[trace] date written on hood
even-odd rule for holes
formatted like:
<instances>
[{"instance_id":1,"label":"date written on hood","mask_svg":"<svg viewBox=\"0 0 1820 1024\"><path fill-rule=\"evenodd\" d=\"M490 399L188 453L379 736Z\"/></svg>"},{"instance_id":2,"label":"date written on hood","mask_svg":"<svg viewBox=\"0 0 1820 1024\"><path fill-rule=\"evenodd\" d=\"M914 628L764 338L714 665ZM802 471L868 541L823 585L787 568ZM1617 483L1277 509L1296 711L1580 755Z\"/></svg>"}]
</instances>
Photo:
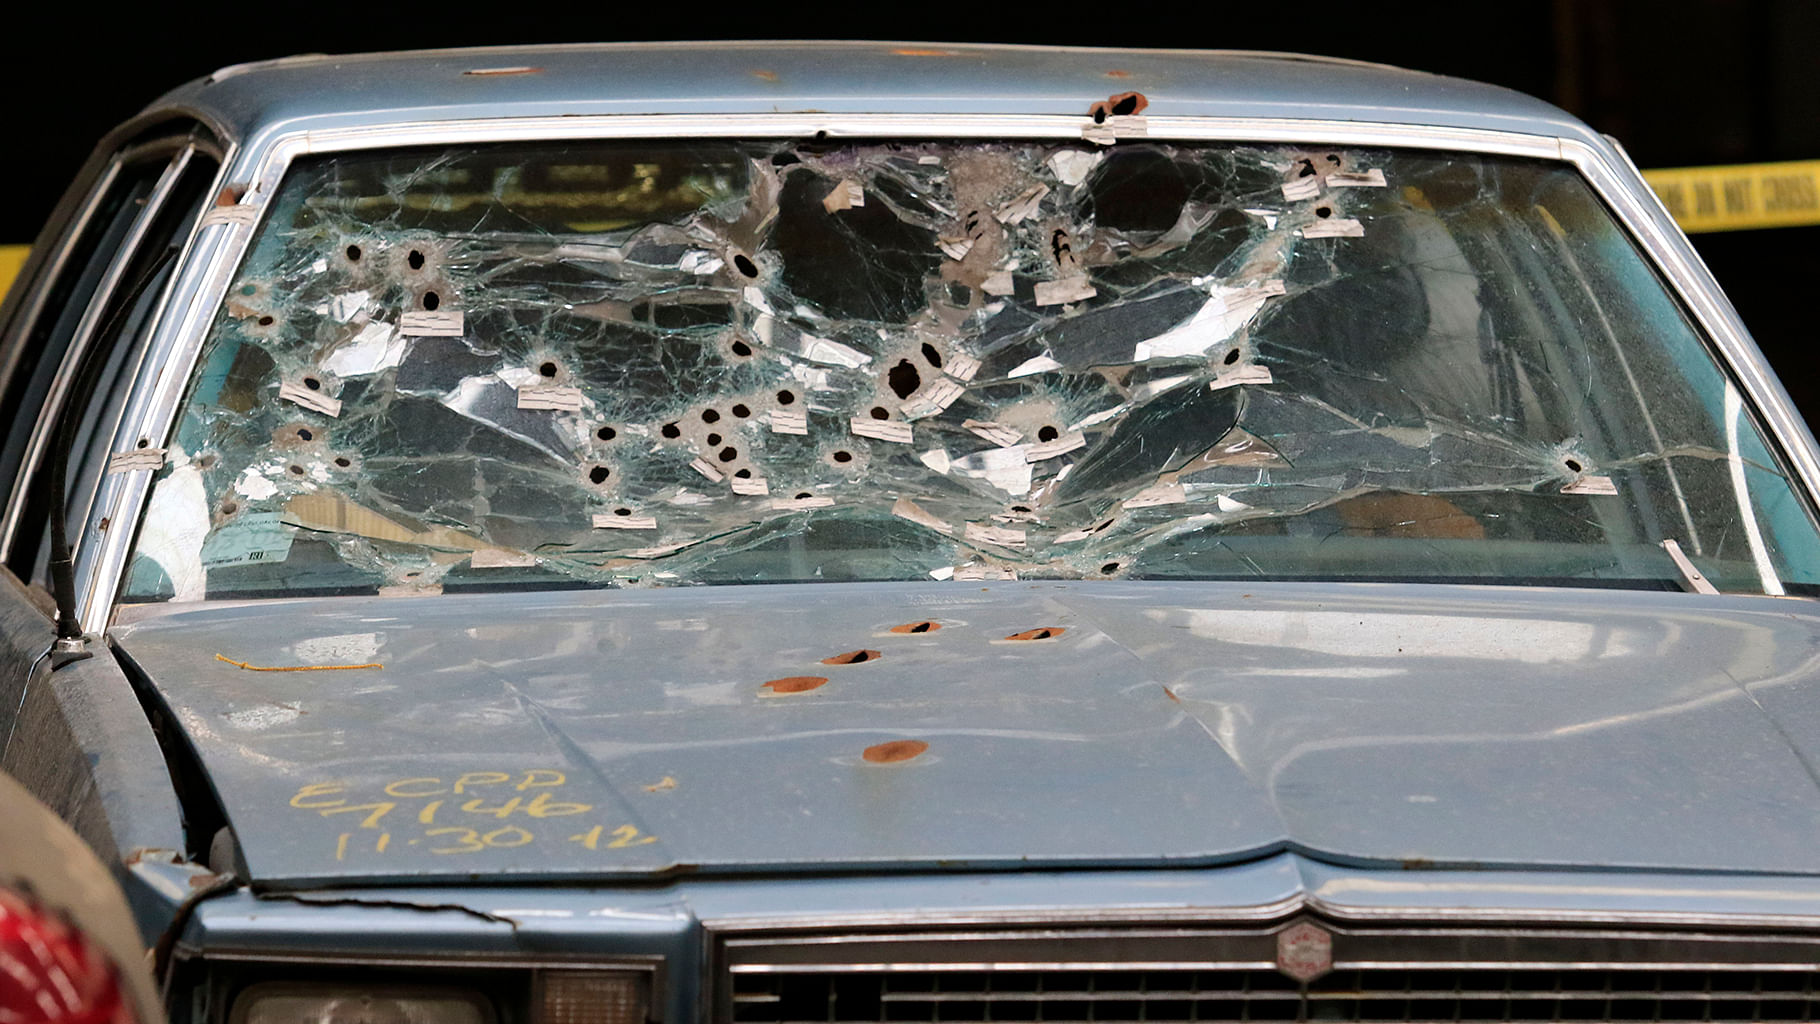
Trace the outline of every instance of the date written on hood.
<instances>
[{"instance_id":1,"label":"date written on hood","mask_svg":"<svg viewBox=\"0 0 1820 1024\"><path fill-rule=\"evenodd\" d=\"M332 835L335 861L417 848L434 855L457 855L554 843L575 843L588 850L630 848L658 841L631 824L612 825L595 820L595 805L564 798L565 773L550 769L531 769L518 772L483 770L450 775L397 778L377 786L357 786L337 779L305 784L288 800L289 807L316 814L333 824L324 836ZM335 824L352 830L335 833Z\"/></svg>"}]
</instances>

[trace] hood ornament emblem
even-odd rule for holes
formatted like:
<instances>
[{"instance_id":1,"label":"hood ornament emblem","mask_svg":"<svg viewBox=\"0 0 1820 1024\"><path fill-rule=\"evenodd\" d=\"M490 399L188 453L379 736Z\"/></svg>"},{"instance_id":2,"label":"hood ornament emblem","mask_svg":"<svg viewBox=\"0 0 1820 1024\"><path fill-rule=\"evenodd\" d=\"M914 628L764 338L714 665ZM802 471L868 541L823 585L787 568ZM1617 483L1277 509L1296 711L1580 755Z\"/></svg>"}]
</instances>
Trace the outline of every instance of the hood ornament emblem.
<instances>
[{"instance_id":1,"label":"hood ornament emblem","mask_svg":"<svg viewBox=\"0 0 1820 1024\"><path fill-rule=\"evenodd\" d=\"M1298 982L1305 984L1330 972L1333 966L1331 933L1309 922L1297 922L1277 934L1276 966L1281 973Z\"/></svg>"}]
</instances>

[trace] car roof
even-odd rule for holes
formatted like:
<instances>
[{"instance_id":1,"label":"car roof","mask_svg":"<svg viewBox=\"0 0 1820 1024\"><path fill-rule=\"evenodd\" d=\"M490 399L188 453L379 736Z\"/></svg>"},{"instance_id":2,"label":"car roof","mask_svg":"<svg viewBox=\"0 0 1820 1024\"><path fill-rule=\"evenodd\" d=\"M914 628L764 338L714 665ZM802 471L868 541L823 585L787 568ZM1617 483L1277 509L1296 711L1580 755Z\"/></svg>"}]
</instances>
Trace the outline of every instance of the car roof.
<instances>
[{"instance_id":1,"label":"car roof","mask_svg":"<svg viewBox=\"0 0 1820 1024\"><path fill-rule=\"evenodd\" d=\"M806 112L894 114L1087 114L1093 102L1134 90L1148 99L1146 114L1360 121L1594 138L1591 129L1549 104L1505 88L1363 62L1290 54L1229 51L1150 50L939 43L746 41L554 45L295 57L231 67L172 91L152 107L193 113L236 142L271 131L358 127L440 120L551 115Z\"/></svg>"}]
</instances>

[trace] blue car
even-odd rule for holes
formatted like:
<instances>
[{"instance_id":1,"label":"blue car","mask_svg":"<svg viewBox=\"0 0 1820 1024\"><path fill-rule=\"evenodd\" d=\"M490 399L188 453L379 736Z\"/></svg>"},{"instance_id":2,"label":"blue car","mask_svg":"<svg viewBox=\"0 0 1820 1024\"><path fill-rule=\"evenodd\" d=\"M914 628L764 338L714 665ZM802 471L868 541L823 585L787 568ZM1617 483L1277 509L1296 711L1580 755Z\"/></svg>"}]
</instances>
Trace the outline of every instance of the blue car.
<instances>
[{"instance_id":1,"label":"blue car","mask_svg":"<svg viewBox=\"0 0 1820 1024\"><path fill-rule=\"evenodd\" d=\"M1820 451L1723 295L1617 144L1546 104L1501 89L1380 66L1291 55L873 43L584 45L292 59L228 68L167 95L105 140L62 202L1 315L0 764L73 825L125 886L173 1021L189 1024L722 1024L726 1022L1812 1019L1820 960Z\"/></svg>"}]
</instances>

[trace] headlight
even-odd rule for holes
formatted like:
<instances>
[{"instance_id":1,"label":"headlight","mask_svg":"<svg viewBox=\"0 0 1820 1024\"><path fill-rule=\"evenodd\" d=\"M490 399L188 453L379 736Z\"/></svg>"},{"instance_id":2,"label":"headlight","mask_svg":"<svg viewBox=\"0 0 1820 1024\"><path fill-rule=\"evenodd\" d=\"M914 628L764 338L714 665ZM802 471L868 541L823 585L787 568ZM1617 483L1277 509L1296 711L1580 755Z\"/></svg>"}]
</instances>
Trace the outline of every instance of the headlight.
<instances>
[{"instance_id":1,"label":"headlight","mask_svg":"<svg viewBox=\"0 0 1820 1024\"><path fill-rule=\"evenodd\" d=\"M476 992L459 989L377 985L373 986L268 982L249 986L234 1001L229 1024L495 1024L496 1015L490 1003Z\"/></svg>"},{"instance_id":2,"label":"headlight","mask_svg":"<svg viewBox=\"0 0 1820 1024\"><path fill-rule=\"evenodd\" d=\"M540 976L540 993L533 1011L535 1024L646 1024L649 1007L649 974L633 972L572 971L544 971Z\"/></svg>"}]
</instances>

